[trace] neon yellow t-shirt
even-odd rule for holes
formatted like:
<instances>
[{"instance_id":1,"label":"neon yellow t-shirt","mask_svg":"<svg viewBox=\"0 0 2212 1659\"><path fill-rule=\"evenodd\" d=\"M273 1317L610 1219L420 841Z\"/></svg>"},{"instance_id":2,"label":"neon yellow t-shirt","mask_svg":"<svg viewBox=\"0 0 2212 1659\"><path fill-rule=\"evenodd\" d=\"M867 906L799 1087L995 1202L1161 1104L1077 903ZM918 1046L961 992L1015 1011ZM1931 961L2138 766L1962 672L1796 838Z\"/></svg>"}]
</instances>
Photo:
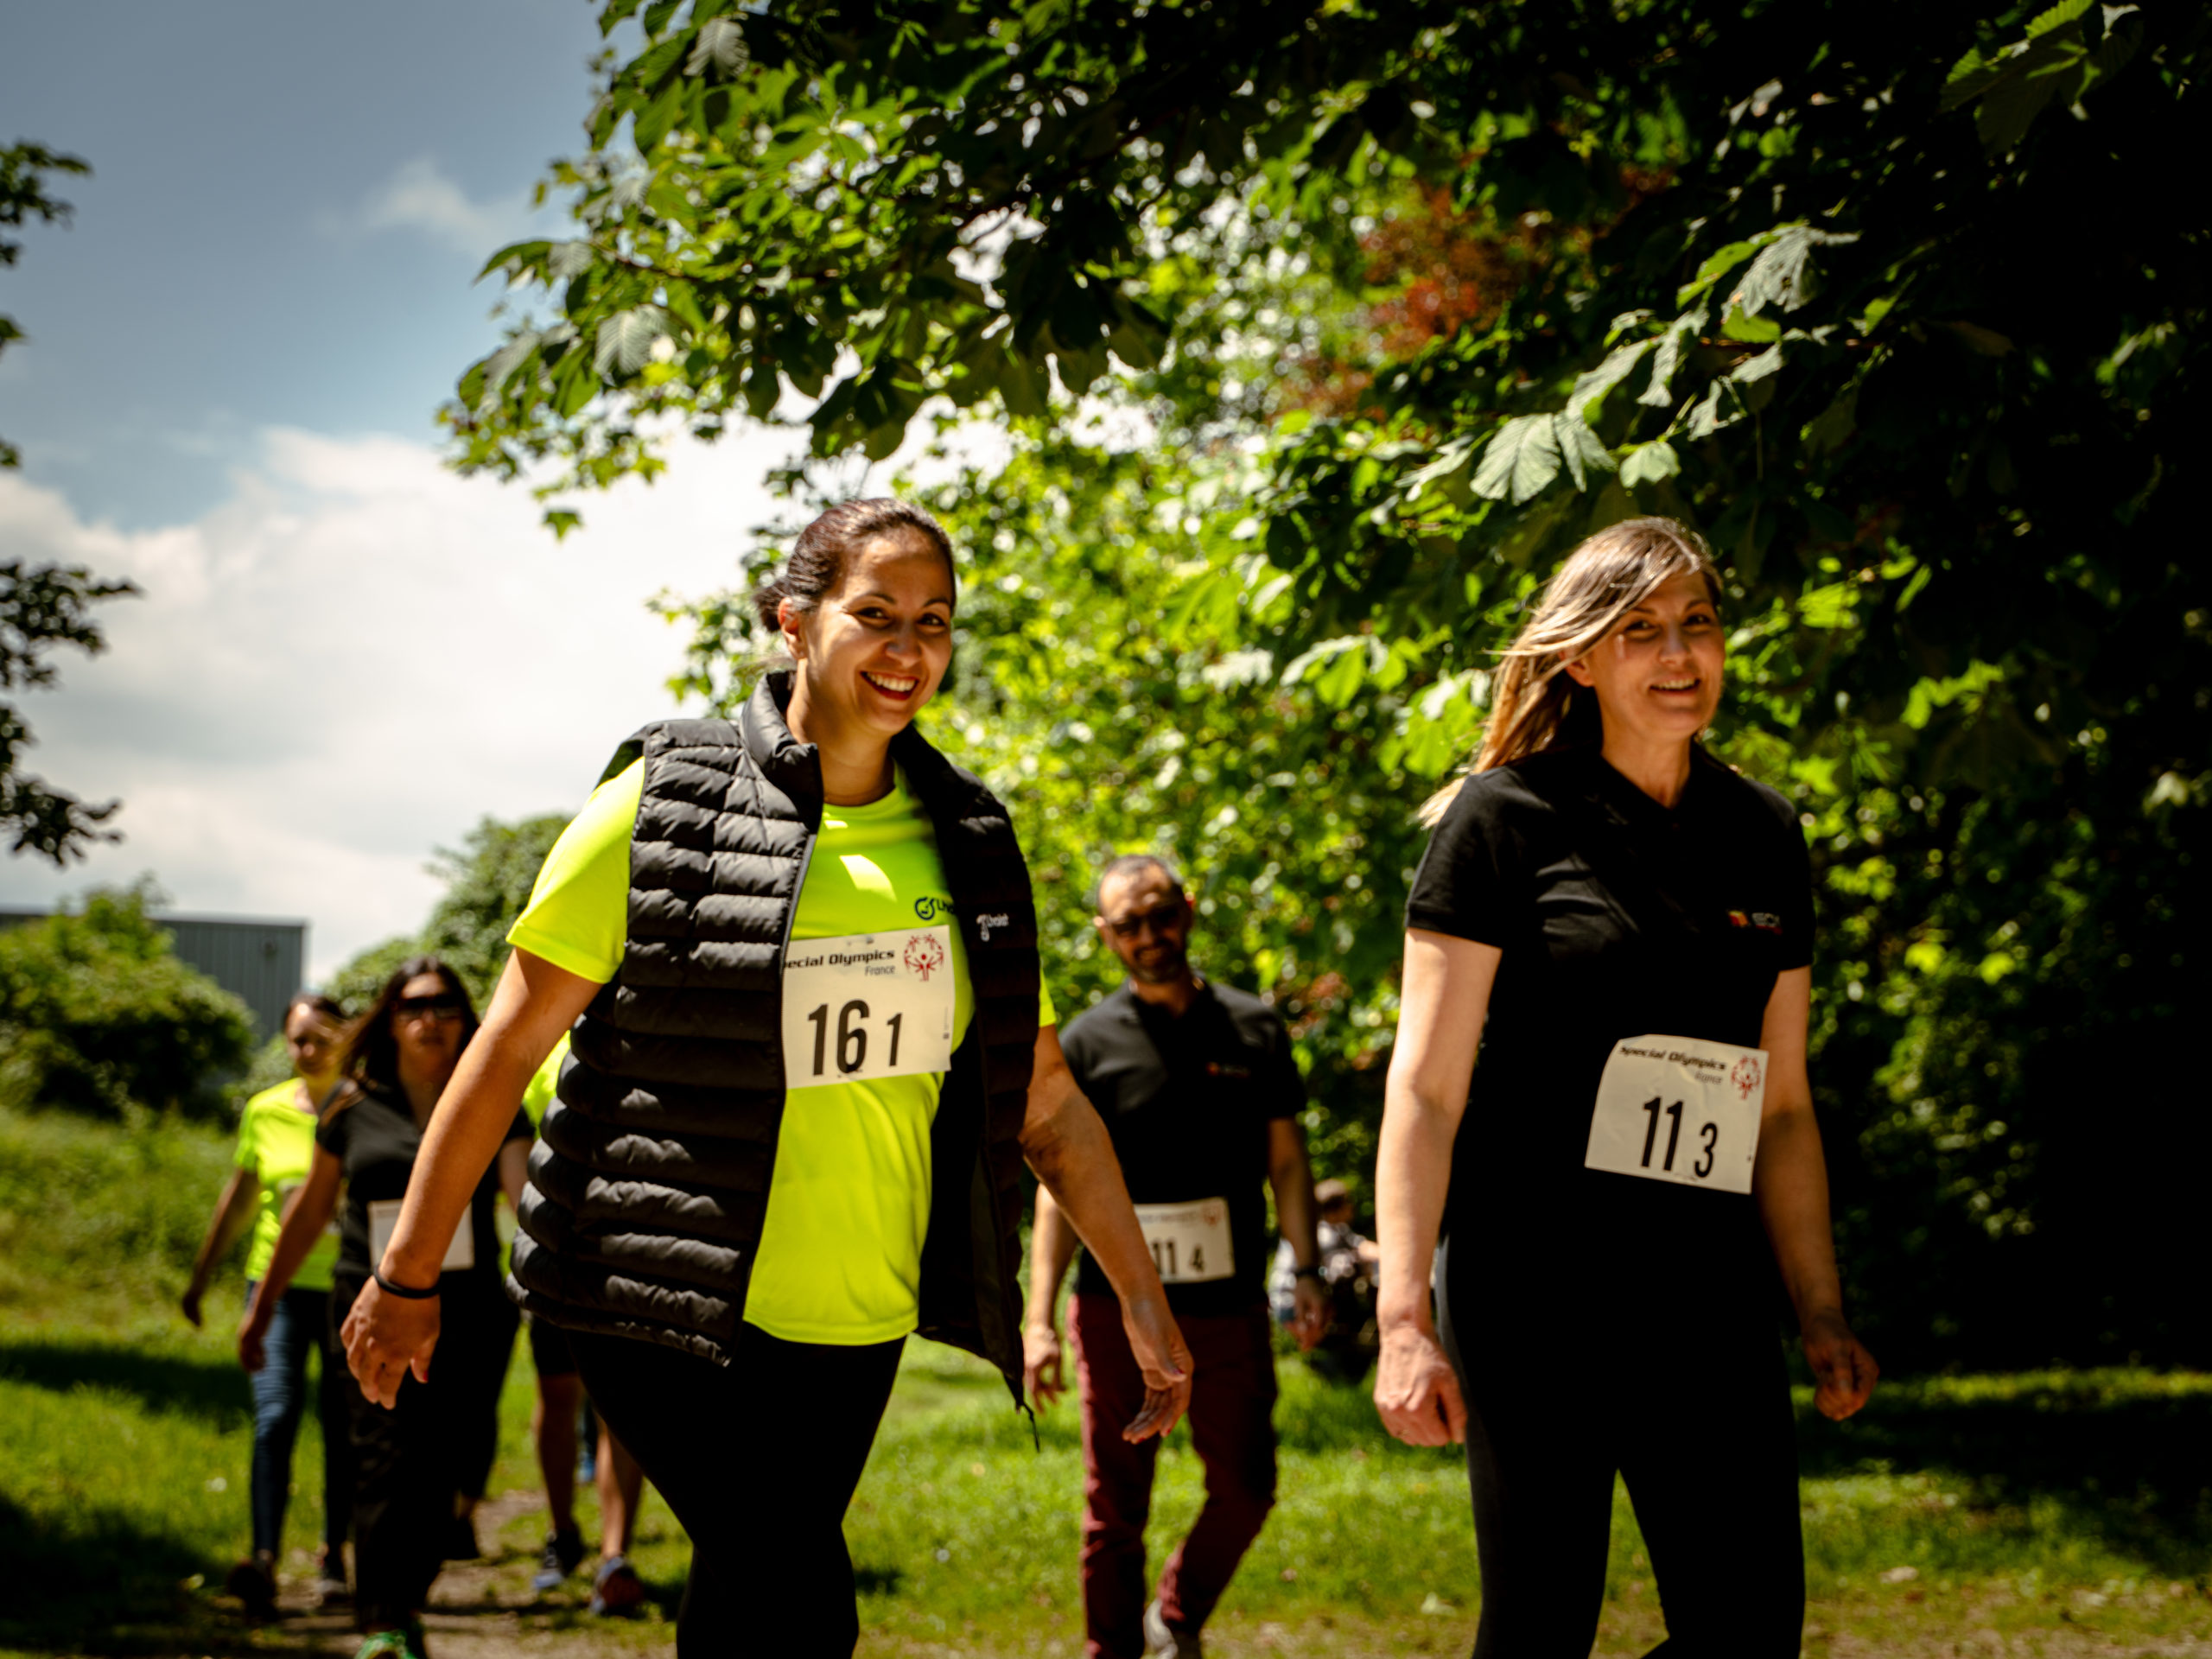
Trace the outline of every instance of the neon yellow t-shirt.
<instances>
[{"instance_id":1,"label":"neon yellow t-shirt","mask_svg":"<svg viewBox=\"0 0 2212 1659\"><path fill-rule=\"evenodd\" d=\"M564 1032L525 1086L520 1103L533 1127L542 1125L545 1109L555 1096L561 1066L570 1049L570 1035Z\"/></svg>"},{"instance_id":2,"label":"neon yellow t-shirt","mask_svg":"<svg viewBox=\"0 0 2212 1659\"><path fill-rule=\"evenodd\" d=\"M788 1089L763 1230L746 1305L747 1321L784 1340L858 1346L909 1334L918 1323L920 1255L931 1205L931 1128L944 1082L941 1072ZM828 805L792 921L794 941L903 930L952 909L930 820L900 775L886 798L861 807ZM604 984L619 969L626 940L630 851L644 781L642 760L601 785L549 855L528 906L508 935L509 942L579 976ZM962 934L950 930L956 1049L972 1016L972 996ZM1039 1025L1056 1023L1049 995L1040 988Z\"/></svg>"},{"instance_id":3,"label":"neon yellow t-shirt","mask_svg":"<svg viewBox=\"0 0 2212 1659\"><path fill-rule=\"evenodd\" d=\"M305 1182L312 1160L316 1116L300 1106L304 1087L295 1080L262 1091L249 1098L242 1115L234 1165L254 1174L260 1186L245 1277L257 1282L266 1274L281 1231L283 1206L293 1191ZM339 1239L334 1225L319 1239L291 1281L293 1288L329 1291Z\"/></svg>"}]
</instances>

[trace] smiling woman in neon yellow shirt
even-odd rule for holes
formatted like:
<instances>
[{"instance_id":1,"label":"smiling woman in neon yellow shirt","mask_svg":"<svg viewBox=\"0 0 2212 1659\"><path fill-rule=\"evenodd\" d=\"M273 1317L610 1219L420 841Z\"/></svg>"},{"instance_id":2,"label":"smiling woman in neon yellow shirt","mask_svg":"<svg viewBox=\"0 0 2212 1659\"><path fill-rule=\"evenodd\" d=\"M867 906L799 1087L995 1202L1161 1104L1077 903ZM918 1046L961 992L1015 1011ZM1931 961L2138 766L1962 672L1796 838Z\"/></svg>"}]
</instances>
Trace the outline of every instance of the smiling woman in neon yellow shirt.
<instances>
[{"instance_id":1,"label":"smiling woman in neon yellow shirt","mask_svg":"<svg viewBox=\"0 0 2212 1659\"><path fill-rule=\"evenodd\" d=\"M567 1328L588 1392L692 1536L694 1569L678 1625L683 1650L731 1651L752 1641L765 1607L805 1624L814 1652L848 1649L858 1630L841 1522L888 1395L904 1338L913 1331L990 1357L1020 1397L1019 1217L1022 1158L1053 1192L1120 1294L1148 1391L1128 1437L1165 1432L1188 1402L1189 1367L1101 1124L1069 1077L1036 959L1034 903L1007 808L912 729L950 664L956 582L952 547L926 512L881 499L834 507L801 534L783 573L755 594L756 613L792 659L766 676L734 721L661 721L636 734L547 862L484 1027L439 1106L378 1277L347 1320L348 1353L365 1389L380 1398L436 1339L435 1236L448 1230L530 1077L563 1032L573 1037L532 1160L511 1281L530 1312Z\"/></svg>"}]
</instances>

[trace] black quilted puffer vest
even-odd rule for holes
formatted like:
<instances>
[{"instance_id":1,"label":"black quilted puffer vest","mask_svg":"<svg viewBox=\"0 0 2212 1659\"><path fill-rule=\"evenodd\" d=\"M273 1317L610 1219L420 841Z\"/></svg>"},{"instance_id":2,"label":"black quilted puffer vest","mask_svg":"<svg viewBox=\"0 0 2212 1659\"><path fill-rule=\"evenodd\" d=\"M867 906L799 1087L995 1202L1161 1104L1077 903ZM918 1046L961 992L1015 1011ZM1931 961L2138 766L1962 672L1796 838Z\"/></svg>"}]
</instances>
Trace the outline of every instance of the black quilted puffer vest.
<instances>
[{"instance_id":1,"label":"black quilted puffer vest","mask_svg":"<svg viewBox=\"0 0 2212 1659\"><path fill-rule=\"evenodd\" d=\"M626 957L581 1020L531 1161L509 1289L531 1314L565 1326L661 1343L728 1364L743 1312L772 1177L785 1097L779 995L785 946L823 810L818 754L787 728L790 673L768 674L735 721L670 721L646 727L616 752L607 778L644 757L643 796L632 842ZM1021 1400L1018 1224L1022 1127L1037 1025L1039 974L1028 874L1005 809L976 778L946 761L910 727L891 751L931 821L971 973L974 1016L946 1080L931 1132L932 1201L921 1262L919 1332L990 1359Z\"/></svg>"}]
</instances>

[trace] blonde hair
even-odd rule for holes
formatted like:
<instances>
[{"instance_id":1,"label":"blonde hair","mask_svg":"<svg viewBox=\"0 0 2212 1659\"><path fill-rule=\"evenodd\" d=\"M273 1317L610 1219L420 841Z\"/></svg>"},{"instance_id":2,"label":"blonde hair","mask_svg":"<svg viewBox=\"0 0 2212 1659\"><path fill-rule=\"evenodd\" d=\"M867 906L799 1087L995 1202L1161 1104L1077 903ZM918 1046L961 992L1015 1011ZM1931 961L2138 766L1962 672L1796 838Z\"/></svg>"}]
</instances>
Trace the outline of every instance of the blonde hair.
<instances>
[{"instance_id":1,"label":"blonde hair","mask_svg":"<svg viewBox=\"0 0 2212 1659\"><path fill-rule=\"evenodd\" d=\"M1434 826L1470 776L1548 749L1598 741L1601 735L1594 695L1562 671L1606 638L1624 614L1670 580L1689 573L1700 575L1717 606L1720 583L1709 549L1700 536L1673 519L1651 516L1618 522L1583 540L1548 582L1535 610L1505 652L1492 683L1492 704L1478 749L1466 769L1424 802L1419 815L1423 825Z\"/></svg>"}]
</instances>

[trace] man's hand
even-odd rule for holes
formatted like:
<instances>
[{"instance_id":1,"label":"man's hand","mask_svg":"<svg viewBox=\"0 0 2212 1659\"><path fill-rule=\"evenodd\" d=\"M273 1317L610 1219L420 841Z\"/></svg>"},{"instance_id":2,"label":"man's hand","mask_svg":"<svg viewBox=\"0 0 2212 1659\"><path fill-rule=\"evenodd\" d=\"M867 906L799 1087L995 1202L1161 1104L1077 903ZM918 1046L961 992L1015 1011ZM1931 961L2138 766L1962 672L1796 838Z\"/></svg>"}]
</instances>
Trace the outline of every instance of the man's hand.
<instances>
[{"instance_id":1,"label":"man's hand","mask_svg":"<svg viewBox=\"0 0 2212 1659\"><path fill-rule=\"evenodd\" d=\"M1467 1414L1459 1380L1433 1334L1409 1324L1384 1329L1373 1397L1386 1427L1399 1440L1414 1446L1439 1446L1465 1442Z\"/></svg>"},{"instance_id":2,"label":"man's hand","mask_svg":"<svg viewBox=\"0 0 2212 1659\"><path fill-rule=\"evenodd\" d=\"M418 1382L428 1382L431 1359L441 1331L441 1301L435 1297L420 1300L386 1296L373 1280L364 1287L341 1327L340 1335L351 1370L366 1398L387 1408L393 1407L404 1378L410 1370Z\"/></svg>"},{"instance_id":3,"label":"man's hand","mask_svg":"<svg viewBox=\"0 0 2212 1659\"><path fill-rule=\"evenodd\" d=\"M1027 1395L1040 1408L1052 1406L1066 1390L1064 1374L1062 1343L1055 1325L1031 1324L1024 1327L1024 1386Z\"/></svg>"},{"instance_id":4,"label":"man's hand","mask_svg":"<svg viewBox=\"0 0 2212 1659\"><path fill-rule=\"evenodd\" d=\"M1294 1280L1293 1316L1289 1325L1301 1351L1310 1351L1326 1333L1333 1318L1332 1300L1325 1284L1312 1274L1301 1274Z\"/></svg>"},{"instance_id":5,"label":"man's hand","mask_svg":"<svg viewBox=\"0 0 2212 1659\"><path fill-rule=\"evenodd\" d=\"M1878 1366L1871 1354L1854 1336L1840 1310L1817 1313L1805 1321L1802 1334L1802 1347L1816 1382L1815 1404L1822 1414L1834 1421L1841 1421L1855 1414L1868 1402L1878 1376Z\"/></svg>"},{"instance_id":6,"label":"man's hand","mask_svg":"<svg viewBox=\"0 0 2212 1659\"><path fill-rule=\"evenodd\" d=\"M202 1313L201 1306L203 1292L200 1287L195 1284L186 1290L181 1299L180 1306L184 1316L194 1329L202 1327Z\"/></svg>"},{"instance_id":7,"label":"man's hand","mask_svg":"<svg viewBox=\"0 0 2212 1659\"><path fill-rule=\"evenodd\" d=\"M1124 1329L1146 1384L1146 1402L1138 1414L1122 1431L1123 1440L1133 1444L1154 1435L1165 1436L1188 1409L1194 1363L1180 1332L1163 1301L1122 1301Z\"/></svg>"}]
</instances>

